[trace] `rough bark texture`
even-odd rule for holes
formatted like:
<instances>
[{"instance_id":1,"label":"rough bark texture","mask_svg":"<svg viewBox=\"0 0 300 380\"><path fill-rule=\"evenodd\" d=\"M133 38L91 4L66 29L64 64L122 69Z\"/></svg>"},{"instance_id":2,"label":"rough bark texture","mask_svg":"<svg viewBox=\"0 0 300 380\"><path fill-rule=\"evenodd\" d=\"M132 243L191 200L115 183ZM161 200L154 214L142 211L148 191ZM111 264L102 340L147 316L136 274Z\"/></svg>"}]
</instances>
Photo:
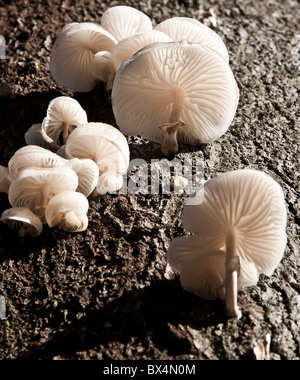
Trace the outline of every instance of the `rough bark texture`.
<instances>
[{"instance_id":1,"label":"rough bark texture","mask_svg":"<svg viewBox=\"0 0 300 380\"><path fill-rule=\"evenodd\" d=\"M238 300L243 316L239 321L225 319L222 303L205 301L182 290L177 275L169 272L166 265L166 252L172 238L186 234L182 227L181 215L185 202L185 195L110 195L103 199L90 199L89 224L87 231L74 235L46 227L38 238L20 237L4 225L0 224L0 293L6 301L6 319L0 320L0 358L43 359L183 359L254 360L253 348L256 342L262 342L266 333L272 334L271 359L286 360L300 359L300 332L299 191L299 124L300 10L299 1L289 0L234 0L108 1L83 0L79 1L15 0L11 2L0 0L0 34L6 38L6 59L0 59L0 83L8 82L13 90L11 96L0 96L0 164L5 165L16 150L25 144L23 135L32 124L42 122L50 99L63 94L73 96L87 112L89 121L103 121L115 125L109 97L101 84L89 94L72 93L60 87L51 77L49 70L50 51L57 34L66 23L74 21L100 22L102 13L110 6L124 4L136 7L152 18L154 24L173 16L187 16L201 20L204 12L211 8L215 11L217 24L214 29L226 43L230 54L230 64L240 88L240 101L235 118L228 132L213 143L192 149L181 145L177 158L198 157L204 160L204 178L208 179L222 172L243 168L259 169L271 175L283 187L288 211L288 242L283 260L271 278L261 276L257 286L240 290ZM144 158L149 164L151 158L162 159L159 146L144 139L129 137L132 158ZM0 193L0 213L10 206L6 194Z\"/></svg>"}]
</instances>

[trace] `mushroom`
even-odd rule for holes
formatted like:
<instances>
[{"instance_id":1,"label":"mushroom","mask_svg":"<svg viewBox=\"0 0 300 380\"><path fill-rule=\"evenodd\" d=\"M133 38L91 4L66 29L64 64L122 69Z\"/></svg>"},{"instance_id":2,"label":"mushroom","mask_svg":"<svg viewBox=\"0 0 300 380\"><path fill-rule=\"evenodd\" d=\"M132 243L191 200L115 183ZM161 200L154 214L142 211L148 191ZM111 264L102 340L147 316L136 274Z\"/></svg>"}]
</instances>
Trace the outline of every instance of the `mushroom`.
<instances>
[{"instance_id":1,"label":"mushroom","mask_svg":"<svg viewBox=\"0 0 300 380\"><path fill-rule=\"evenodd\" d=\"M260 272L270 277L283 257L286 244L286 229L287 215L283 193L279 184L270 176L262 172L254 170L238 170L222 174L206 182L204 186L204 197L202 203L192 205L186 204L183 215L183 227L195 236L175 238L169 248L167 256L170 266L180 273L180 280L184 289L206 299L222 299L224 303L226 312L229 317L239 318L241 314L237 302L237 290L244 286L251 286L257 284Z\"/></svg>"},{"instance_id":2,"label":"mushroom","mask_svg":"<svg viewBox=\"0 0 300 380\"><path fill-rule=\"evenodd\" d=\"M210 28L199 21L195 19L184 17L175 17L166 20L155 26L155 30L161 31L169 36L174 41L179 41L186 40L195 43L199 43L215 51L221 55L228 64L229 60L229 57L227 48L220 36Z\"/></svg>"},{"instance_id":3,"label":"mushroom","mask_svg":"<svg viewBox=\"0 0 300 380\"><path fill-rule=\"evenodd\" d=\"M166 34L157 30L149 30L149 31L137 33L120 41L112 51L112 61L114 66L115 72L119 69L121 65L124 61L132 56L137 52L146 46L154 43L163 42L172 42L172 39Z\"/></svg>"},{"instance_id":4,"label":"mushroom","mask_svg":"<svg viewBox=\"0 0 300 380\"><path fill-rule=\"evenodd\" d=\"M93 160L89 159L80 159L74 158L69 160L69 167L77 174L78 178L78 186L76 191L81 193L87 197L93 192L98 183L99 177L99 170L97 164Z\"/></svg>"},{"instance_id":5,"label":"mushroom","mask_svg":"<svg viewBox=\"0 0 300 380\"><path fill-rule=\"evenodd\" d=\"M14 207L27 207L44 222L44 217L45 209L50 199L55 195L66 190L75 191L78 186L78 178L75 172L71 169L67 167L41 168L30 168L22 169L10 185L8 196L10 204Z\"/></svg>"},{"instance_id":6,"label":"mushroom","mask_svg":"<svg viewBox=\"0 0 300 380\"><path fill-rule=\"evenodd\" d=\"M99 173L98 167L94 161L87 159L82 159L82 160L75 158L70 160L62 157L55 153L41 147L35 146L25 146L16 151L9 161L8 167L12 178L15 178L19 172L25 168L33 167L46 168L63 167L63 166L71 168L78 175L78 186L76 191L83 193L85 196L89 196L93 191L98 183Z\"/></svg>"},{"instance_id":7,"label":"mushroom","mask_svg":"<svg viewBox=\"0 0 300 380\"><path fill-rule=\"evenodd\" d=\"M100 177L103 173L108 172L112 175L121 176L126 173L129 163L129 149L127 141L123 134L119 130L108 124L102 123L88 123L88 124L80 126L71 133L66 143L65 151L68 158L88 158L93 160L98 166ZM119 180L114 183L119 183Z\"/></svg>"},{"instance_id":8,"label":"mushroom","mask_svg":"<svg viewBox=\"0 0 300 380\"><path fill-rule=\"evenodd\" d=\"M113 81L116 73L123 61L135 54L138 51L148 45L159 42L170 42L173 40L165 34L161 32L153 30L151 30L144 32L140 32L121 40L115 47L112 52L100 52L94 55L90 65L92 73L102 81L106 83L106 88L108 92L112 89Z\"/></svg>"},{"instance_id":9,"label":"mushroom","mask_svg":"<svg viewBox=\"0 0 300 380\"><path fill-rule=\"evenodd\" d=\"M41 234L43 227L42 223L38 216L35 215L30 209L23 207L15 207L5 210L2 214L0 220L9 226L9 228L14 229L19 231L19 236L24 237L28 233L31 237L36 237Z\"/></svg>"},{"instance_id":10,"label":"mushroom","mask_svg":"<svg viewBox=\"0 0 300 380\"><path fill-rule=\"evenodd\" d=\"M59 156L55 153L45 148L38 146L33 145L29 145L18 149L10 159L8 165L9 172L12 178L15 178L22 169L31 167L48 168L67 166L69 165L69 161Z\"/></svg>"},{"instance_id":11,"label":"mushroom","mask_svg":"<svg viewBox=\"0 0 300 380\"><path fill-rule=\"evenodd\" d=\"M8 167L7 167L0 165L0 192L3 192L8 193L8 192L12 179L11 175L10 175Z\"/></svg>"},{"instance_id":12,"label":"mushroom","mask_svg":"<svg viewBox=\"0 0 300 380\"><path fill-rule=\"evenodd\" d=\"M42 131L42 124L40 123L36 123L38 124L33 124L27 131L24 136L25 141L27 145L34 145L42 147L50 150L53 151L57 150L57 145L56 143L52 143L47 137L45 138L44 134Z\"/></svg>"},{"instance_id":13,"label":"mushroom","mask_svg":"<svg viewBox=\"0 0 300 380\"><path fill-rule=\"evenodd\" d=\"M68 137L70 132L75 129L78 125L85 124L88 122L86 113L80 105L79 102L74 99L67 96L62 96L54 99L50 102L47 111L47 115L44 119L42 125L42 133L44 133L45 139L47 141L51 144L57 144L58 149L62 145L64 145ZM62 144L61 141L61 136L62 138Z\"/></svg>"},{"instance_id":14,"label":"mushroom","mask_svg":"<svg viewBox=\"0 0 300 380\"><path fill-rule=\"evenodd\" d=\"M87 92L92 91L99 79L93 75L90 70L90 62L95 54L100 51L111 51L117 43L116 39L107 31L102 27L94 23L86 22L81 23L72 23L65 26L59 34L52 48L50 63L50 70L53 77L60 85L70 90L81 92Z\"/></svg>"},{"instance_id":15,"label":"mushroom","mask_svg":"<svg viewBox=\"0 0 300 380\"><path fill-rule=\"evenodd\" d=\"M167 156L178 151L178 140L191 144L212 142L226 132L234 117L239 99L239 91L232 72L229 66L219 54L199 44L193 44L186 41L156 44L151 47L146 47L124 62L116 74L112 91L112 107L117 124L122 132L126 135L140 135L145 138L162 144L162 153Z\"/></svg>"},{"instance_id":16,"label":"mushroom","mask_svg":"<svg viewBox=\"0 0 300 380\"><path fill-rule=\"evenodd\" d=\"M152 24L151 19L142 12L134 8L127 6L115 6L106 10L103 14L101 20L101 26L114 36L117 41L119 42L125 38L139 32L143 31L152 30Z\"/></svg>"},{"instance_id":17,"label":"mushroom","mask_svg":"<svg viewBox=\"0 0 300 380\"><path fill-rule=\"evenodd\" d=\"M69 191L65 191L58 194L51 198L46 208L45 213L45 217L47 224L51 227L57 226L62 229L69 232L79 232L83 231L87 228L88 222L87 212L89 207L88 199L82 194L77 192Z\"/></svg>"}]
</instances>

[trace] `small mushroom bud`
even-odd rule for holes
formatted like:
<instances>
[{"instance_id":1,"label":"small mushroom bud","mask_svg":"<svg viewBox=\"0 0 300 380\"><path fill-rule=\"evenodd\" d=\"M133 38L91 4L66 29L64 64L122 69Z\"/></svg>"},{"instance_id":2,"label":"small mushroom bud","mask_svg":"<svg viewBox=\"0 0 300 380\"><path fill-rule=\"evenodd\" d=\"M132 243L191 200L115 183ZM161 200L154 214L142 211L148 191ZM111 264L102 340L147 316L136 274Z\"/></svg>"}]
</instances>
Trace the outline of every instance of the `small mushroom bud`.
<instances>
[{"instance_id":1,"label":"small mushroom bud","mask_svg":"<svg viewBox=\"0 0 300 380\"><path fill-rule=\"evenodd\" d=\"M66 231L71 232L79 232L83 231L87 228L88 222L87 212L89 207L88 199L82 194L77 192L67 191L58 194L51 199L48 204L46 208L45 214L45 218L47 223L51 228L56 226Z\"/></svg>"}]
</instances>

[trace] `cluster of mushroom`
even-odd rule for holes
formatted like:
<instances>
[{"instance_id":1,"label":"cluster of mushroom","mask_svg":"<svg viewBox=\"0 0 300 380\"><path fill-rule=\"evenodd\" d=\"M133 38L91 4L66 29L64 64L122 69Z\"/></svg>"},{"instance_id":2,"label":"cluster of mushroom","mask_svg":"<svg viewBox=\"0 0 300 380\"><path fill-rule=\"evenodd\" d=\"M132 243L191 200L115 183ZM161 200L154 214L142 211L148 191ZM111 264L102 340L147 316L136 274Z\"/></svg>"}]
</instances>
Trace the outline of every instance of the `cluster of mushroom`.
<instances>
[{"instance_id":1,"label":"cluster of mushroom","mask_svg":"<svg viewBox=\"0 0 300 380\"><path fill-rule=\"evenodd\" d=\"M28 233L32 236L38 236L42 231L45 222L51 227L57 226L69 232L79 232L85 230L88 224L87 214L89 206L88 197L91 195L104 194L120 189L123 183L123 175L127 170L129 163L129 148L126 139L122 133L112 126L104 123L88 123L86 114L77 101L71 98L63 96L53 99L50 103L47 111L47 115L41 124L35 124L25 133L25 140L28 145L21 148L15 152L8 163L8 167L0 166L0 191L8 193L8 198L12 207L1 214L1 221L8 224L11 228L18 229L21 237Z\"/></svg>"},{"instance_id":2,"label":"cluster of mushroom","mask_svg":"<svg viewBox=\"0 0 300 380\"><path fill-rule=\"evenodd\" d=\"M61 31L53 46L50 64L51 74L57 82L68 89L81 92L91 91L98 81L105 82L107 90L111 91L112 107L119 130L107 124L88 122L86 114L77 101L68 97L58 97L50 102L45 119L39 124L33 125L25 135L26 146L18 150L10 160L7 167L0 166L0 191L7 192L12 208L3 212L0 220L18 229L21 236L28 233L33 236L41 234L43 223L75 232L87 229L88 196L92 194L102 194L119 190L123 184L123 176L127 171L129 163L129 148L125 135L138 135L161 144L162 153L167 156L178 152L178 141L191 144L212 142L226 132L235 114L239 98L239 91L230 67L227 49L220 37L209 28L197 20L181 17L172 18L153 27L150 18L132 7L116 6L104 12L100 25L88 22L67 24ZM184 211L183 225L193 236L175 238L169 248L167 258L172 268L180 274L181 283L186 290L207 299L222 298L228 316L239 318L241 314L237 304L237 290L242 286L256 284L260 273L271 275L282 258L286 243L286 210L282 189L270 176L256 170L239 170L223 174L206 182L203 200L200 193L189 200Z\"/></svg>"},{"instance_id":3,"label":"cluster of mushroom","mask_svg":"<svg viewBox=\"0 0 300 380\"><path fill-rule=\"evenodd\" d=\"M111 90L113 112L118 126L124 135L138 135L161 144L163 154L167 156L178 152L178 141L191 144L212 142L226 132L233 119L239 99L239 91L229 64L228 50L219 35L198 20L182 17L175 17L164 21L153 28L150 18L136 9L126 6L115 6L104 12L100 25L88 22L67 24L60 32L54 44L51 55L50 68L53 78L60 84L68 89L81 92L91 91L98 81L106 82L107 90Z\"/></svg>"}]
</instances>

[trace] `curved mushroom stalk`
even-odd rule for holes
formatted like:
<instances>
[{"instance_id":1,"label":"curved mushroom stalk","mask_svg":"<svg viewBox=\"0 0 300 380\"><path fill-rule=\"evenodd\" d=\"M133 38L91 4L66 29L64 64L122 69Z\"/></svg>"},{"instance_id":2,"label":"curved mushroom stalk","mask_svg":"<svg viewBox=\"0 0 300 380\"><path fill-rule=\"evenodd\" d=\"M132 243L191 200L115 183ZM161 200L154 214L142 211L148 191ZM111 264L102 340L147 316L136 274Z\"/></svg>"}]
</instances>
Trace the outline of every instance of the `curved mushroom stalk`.
<instances>
[{"instance_id":1,"label":"curved mushroom stalk","mask_svg":"<svg viewBox=\"0 0 300 380\"><path fill-rule=\"evenodd\" d=\"M46 208L45 215L46 220L47 224L51 227L58 227L66 231L71 232L79 232L83 231L87 228L88 224L88 220L87 213L89 206L88 200L83 194L73 191L65 191L54 196L49 202Z\"/></svg>"},{"instance_id":2,"label":"curved mushroom stalk","mask_svg":"<svg viewBox=\"0 0 300 380\"><path fill-rule=\"evenodd\" d=\"M43 227L41 220L29 209L24 207L15 207L5 210L2 214L0 220L9 226L9 228L14 229L19 231L19 236L24 237L28 233L31 237L36 237L41 234Z\"/></svg>"},{"instance_id":3,"label":"curved mushroom stalk","mask_svg":"<svg viewBox=\"0 0 300 380\"><path fill-rule=\"evenodd\" d=\"M112 53L105 51L103 52L99 52L95 54L90 63L90 69L92 74L100 81L105 83L107 92L108 92L112 89L113 83L114 78L116 73L112 60Z\"/></svg>"}]
</instances>

